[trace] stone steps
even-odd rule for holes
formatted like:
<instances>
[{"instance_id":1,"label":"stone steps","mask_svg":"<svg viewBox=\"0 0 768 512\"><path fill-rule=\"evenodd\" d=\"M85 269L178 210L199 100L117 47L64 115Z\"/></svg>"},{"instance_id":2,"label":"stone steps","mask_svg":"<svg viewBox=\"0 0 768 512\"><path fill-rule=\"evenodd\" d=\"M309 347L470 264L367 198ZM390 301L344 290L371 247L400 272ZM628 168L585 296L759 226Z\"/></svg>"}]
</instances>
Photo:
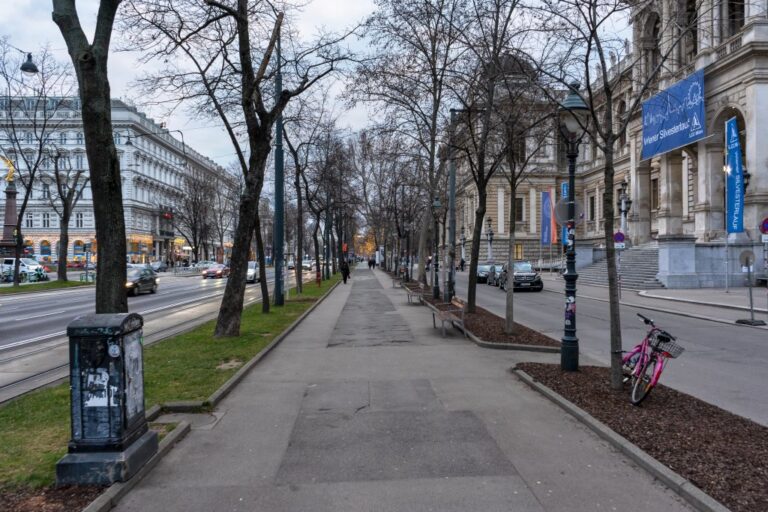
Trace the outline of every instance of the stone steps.
<instances>
[{"instance_id":1,"label":"stone steps","mask_svg":"<svg viewBox=\"0 0 768 512\"><path fill-rule=\"evenodd\" d=\"M622 288L631 289L654 289L663 288L662 284L655 279L658 272L658 248L648 247L640 247L622 251L620 266ZM604 259L578 271L580 283L604 286L608 285L607 264Z\"/></svg>"}]
</instances>

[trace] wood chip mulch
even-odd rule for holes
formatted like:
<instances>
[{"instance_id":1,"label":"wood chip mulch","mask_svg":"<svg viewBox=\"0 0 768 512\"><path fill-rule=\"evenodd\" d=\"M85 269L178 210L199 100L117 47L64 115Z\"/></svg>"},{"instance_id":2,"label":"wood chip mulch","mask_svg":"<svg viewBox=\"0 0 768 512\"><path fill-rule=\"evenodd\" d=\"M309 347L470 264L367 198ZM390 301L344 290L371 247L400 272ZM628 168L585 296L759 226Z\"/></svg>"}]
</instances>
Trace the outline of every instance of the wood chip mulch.
<instances>
[{"instance_id":1,"label":"wood chip mulch","mask_svg":"<svg viewBox=\"0 0 768 512\"><path fill-rule=\"evenodd\" d=\"M640 407L632 406L629 401L629 384L621 393L610 389L609 368L581 366L578 372L563 372L558 365L538 363L522 363L517 366L543 384L584 410L607 426L735 512L748 512L768 511L768 428L673 389L658 385Z\"/></svg>"},{"instance_id":2,"label":"wood chip mulch","mask_svg":"<svg viewBox=\"0 0 768 512\"><path fill-rule=\"evenodd\" d=\"M80 511L88 505L103 492L104 487L77 486L69 486L60 488L50 487L39 489L32 489L24 488L0 490L0 509L4 512L65 512Z\"/></svg>"}]
</instances>

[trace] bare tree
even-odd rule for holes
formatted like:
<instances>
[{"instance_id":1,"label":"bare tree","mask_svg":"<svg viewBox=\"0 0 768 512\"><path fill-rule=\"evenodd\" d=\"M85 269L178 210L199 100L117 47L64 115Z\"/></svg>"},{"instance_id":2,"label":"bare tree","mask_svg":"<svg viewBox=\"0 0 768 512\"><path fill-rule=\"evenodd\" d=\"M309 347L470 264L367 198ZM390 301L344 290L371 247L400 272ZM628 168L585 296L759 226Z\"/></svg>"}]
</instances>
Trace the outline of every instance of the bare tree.
<instances>
[{"instance_id":1,"label":"bare tree","mask_svg":"<svg viewBox=\"0 0 768 512\"><path fill-rule=\"evenodd\" d=\"M223 176L212 186L206 187L212 193L209 224L210 226L210 233L214 235L223 255L224 253L225 241L235 225L235 217L232 213L236 209L239 199L239 193L236 178L228 176Z\"/></svg>"},{"instance_id":2,"label":"bare tree","mask_svg":"<svg viewBox=\"0 0 768 512\"><path fill-rule=\"evenodd\" d=\"M128 311L127 297L125 289L126 261L126 237L121 184L120 165L113 139L110 88L107 68L111 36L117 10L121 0L100 0L93 39L90 43L82 28L74 0L53 0L53 20L58 26L67 46L78 81L87 158L89 167L96 232L99 248L100 271L96 286L96 313L120 313Z\"/></svg>"},{"instance_id":3,"label":"bare tree","mask_svg":"<svg viewBox=\"0 0 768 512\"><path fill-rule=\"evenodd\" d=\"M140 88L171 98L172 108L183 103L193 113L202 117L218 116L235 149L245 185L239 206L239 218L232 253L232 279L228 280L215 329L215 336L235 336L239 334L249 247L254 230L260 234L259 201L264 182L265 167L271 150L272 128L289 101L336 71L345 58L336 43L345 36L327 36L305 48L289 30L283 30L284 15L269 1L215 0L174 2L163 0L126 0L126 31L130 47L144 52L146 61L159 60L167 68L139 81ZM259 256L263 312L268 312L270 305L263 251L259 248ZM273 81L279 68L283 70L288 88L277 91ZM279 61L275 56L283 33L289 50Z\"/></svg>"},{"instance_id":4,"label":"bare tree","mask_svg":"<svg viewBox=\"0 0 768 512\"><path fill-rule=\"evenodd\" d=\"M57 279L61 281L67 281L67 257L69 242L69 225L73 212L89 181L86 171L82 166L73 166L71 159L61 148L53 148L53 153L49 158L53 166L53 170L43 169L40 175L40 182L43 188L43 197L48 197L48 202L59 218L59 242L57 272ZM53 186L55 193L49 192Z\"/></svg>"},{"instance_id":5,"label":"bare tree","mask_svg":"<svg viewBox=\"0 0 768 512\"><path fill-rule=\"evenodd\" d=\"M422 160L417 168L426 174L421 182L431 197L438 192L438 144L445 121L448 107L446 99L451 71L457 63L464 1L456 0L428 0L421 2L402 2L395 0L383 0L378 3L378 10L366 23L376 55L360 66L356 77L349 88L354 100L372 103L387 115L393 125L404 137L412 139ZM432 223L426 220L422 226L420 241L420 280L425 281L424 262L426 255L426 232Z\"/></svg>"},{"instance_id":6,"label":"bare tree","mask_svg":"<svg viewBox=\"0 0 768 512\"><path fill-rule=\"evenodd\" d=\"M201 251L209 238L211 230L210 225L214 215L216 191L207 176L201 172L189 168L182 178L181 189L173 204L174 215L173 220L175 228L192 248L194 260L199 262Z\"/></svg>"},{"instance_id":7,"label":"bare tree","mask_svg":"<svg viewBox=\"0 0 768 512\"><path fill-rule=\"evenodd\" d=\"M53 135L65 118L58 113L71 108L70 97L72 89L71 75L66 67L55 60L47 49L41 50L38 60L39 73L25 82L19 79L19 70L24 57L9 45L5 39L0 44L0 78L5 84L8 95L0 104L7 120L0 129L0 153L15 166L15 179L21 184L23 195L15 220L16 243L13 276L14 287L19 285L19 265L23 250L23 222L29 202L38 183L40 171L49 167L52 161Z\"/></svg>"}]
</instances>

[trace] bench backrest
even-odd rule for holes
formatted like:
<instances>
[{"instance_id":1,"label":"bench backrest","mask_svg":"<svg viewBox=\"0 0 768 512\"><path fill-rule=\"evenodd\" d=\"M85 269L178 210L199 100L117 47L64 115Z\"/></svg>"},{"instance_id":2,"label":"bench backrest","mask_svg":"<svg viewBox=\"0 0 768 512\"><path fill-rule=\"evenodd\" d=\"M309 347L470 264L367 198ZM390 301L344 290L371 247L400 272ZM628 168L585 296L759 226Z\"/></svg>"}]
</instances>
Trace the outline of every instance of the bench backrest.
<instances>
[{"instance_id":1,"label":"bench backrest","mask_svg":"<svg viewBox=\"0 0 768 512\"><path fill-rule=\"evenodd\" d=\"M454 306L459 308L464 309L466 308L466 304L462 301L454 297L453 299L452 297L451 304Z\"/></svg>"}]
</instances>

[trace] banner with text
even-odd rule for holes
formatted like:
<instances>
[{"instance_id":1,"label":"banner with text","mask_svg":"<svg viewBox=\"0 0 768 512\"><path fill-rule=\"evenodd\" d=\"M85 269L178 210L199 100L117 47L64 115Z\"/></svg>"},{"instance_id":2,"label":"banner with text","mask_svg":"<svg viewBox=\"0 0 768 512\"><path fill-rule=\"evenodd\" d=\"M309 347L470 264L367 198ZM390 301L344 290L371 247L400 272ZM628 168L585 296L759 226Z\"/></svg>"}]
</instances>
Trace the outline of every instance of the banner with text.
<instances>
[{"instance_id":1,"label":"banner with text","mask_svg":"<svg viewBox=\"0 0 768 512\"><path fill-rule=\"evenodd\" d=\"M726 176L726 197L727 233L739 233L744 231L743 224L743 172L742 157L737 118L728 119L725 126L726 138L725 142L727 153Z\"/></svg>"},{"instance_id":2,"label":"banner with text","mask_svg":"<svg viewBox=\"0 0 768 512\"><path fill-rule=\"evenodd\" d=\"M542 194L541 207L541 244L548 245L551 243L552 233L552 226L551 222L552 216L552 212L551 197L549 192L546 191L541 193Z\"/></svg>"},{"instance_id":3,"label":"banner with text","mask_svg":"<svg viewBox=\"0 0 768 512\"><path fill-rule=\"evenodd\" d=\"M642 105L642 150L641 159L644 160L686 145L704 138L706 134L705 121L704 86L704 71L700 70L647 100Z\"/></svg>"}]
</instances>

